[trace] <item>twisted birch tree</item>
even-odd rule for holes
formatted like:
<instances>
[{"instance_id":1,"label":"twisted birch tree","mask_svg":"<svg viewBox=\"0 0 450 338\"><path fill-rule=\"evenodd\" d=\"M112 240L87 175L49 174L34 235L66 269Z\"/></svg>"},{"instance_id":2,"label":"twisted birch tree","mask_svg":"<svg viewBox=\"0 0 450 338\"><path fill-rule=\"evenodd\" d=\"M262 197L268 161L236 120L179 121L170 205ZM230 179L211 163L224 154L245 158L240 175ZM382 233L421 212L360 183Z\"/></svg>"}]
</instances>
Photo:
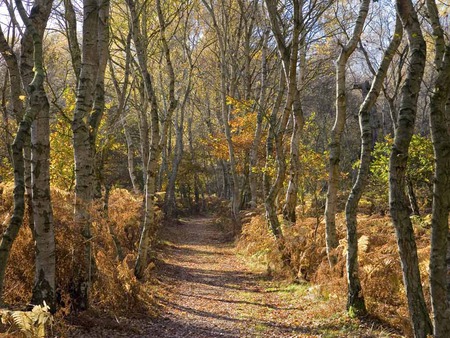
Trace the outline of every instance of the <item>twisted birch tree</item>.
<instances>
[{"instance_id":1,"label":"twisted birch tree","mask_svg":"<svg viewBox=\"0 0 450 338\"><path fill-rule=\"evenodd\" d=\"M424 298L421 282L415 238L410 215L409 202L405 192L406 186L406 171L409 146L414 131L417 109L417 102L424 70L426 58L426 46L422 33L417 13L411 0L396 0L397 12L401 20L407 36L409 47L407 74L401 89L401 95L394 141L390 155L389 172L389 197L390 211L396 234L408 304L409 312L413 328L414 336L423 338L432 333L432 326Z\"/></svg>"},{"instance_id":2,"label":"twisted birch tree","mask_svg":"<svg viewBox=\"0 0 450 338\"><path fill-rule=\"evenodd\" d=\"M333 266L337 263L337 258L334 252L338 245L336 229L336 219L337 197L340 170L339 166L340 160L342 134L345 128L347 99L346 90L346 68L348 60L356 48L363 30L364 25L370 6L370 0L362 0L360 4L359 11L351 37L345 45L341 45L341 51L336 63L336 118L331 133L331 141L329 145L329 170L328 187L325 211L326 235L326 241L327 253L330 265Z\"/></svg>"},{"instance_id":3,"label":"twisted birch tree","mask_svg":"<svg viewBox=\"0 0 450 338\"><path fill-rule=\"evenodd\" d=\"M359 120L361 135L361 146L360 161L358 171L358 175L347 201L346 208L347 240L347 279L348 287L347 310L358 315L365 315L367 311L359 277L358 264L358 247L357 224L357 207L368 181L370 170L371 155L373 148L373 131L370 113L380 93L385 78L393 57L401 43L403 30L399 17L397 16L394 33L391 41L384 54L383 58L369 90L359 110Z\"/></svg>"}]
</instances>

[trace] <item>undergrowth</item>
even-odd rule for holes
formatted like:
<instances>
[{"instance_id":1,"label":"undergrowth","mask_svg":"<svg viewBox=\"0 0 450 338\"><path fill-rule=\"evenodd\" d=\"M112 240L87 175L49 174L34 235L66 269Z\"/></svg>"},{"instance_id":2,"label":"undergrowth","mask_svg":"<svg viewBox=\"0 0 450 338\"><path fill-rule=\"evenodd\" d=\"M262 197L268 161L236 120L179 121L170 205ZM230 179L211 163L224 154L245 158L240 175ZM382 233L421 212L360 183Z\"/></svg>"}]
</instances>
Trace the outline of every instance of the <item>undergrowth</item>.
<instances>
[{"instance_id":1,"label":"undergrowth","mask_svg":"<svg viewBox=\"0 0 450 338\"><path fill-rule=\"evenodd\" d=\"M136 279L133 272L139 238L139 231L141 215L142 197L133 195L124 189L113 189L110 195L108 213L103 209L103 201L99 201L91 208L95 271L91 293L91 312L114 317L124 315L131 316L139 314L155 315L155 303L152 292L154 282L150 273L154 265L150 264L142 281ZM73 222L73 194L57 189L52 189L52 202L54 217L57 268L56 269L57 292L60 299L56 318L63 318L69 315L76 315L71 308L71 289L76 278L83 246L83 240L80 229L76 228ZM34 244L27 216L12 249L6 273L4 299L6 303L24 307L29 301L33 285L34 271ZM12 185L3 184L0 188L0 217L3 231L7 225L12 212ZM118 245L121 252L121 260L118 256Z\"/></svg>"},{"instance_id":2,"label":"undergrowth","mask_svg":"<svg viewBox=\"0 0 450 338\"><path fill-rule=\"evenodd\" d=\"M364 294L369 312L373 318L378 318L388 326L401 330L406 335L410 334L410 327L405 292L403 285L401 269L394 230L390 220L387 216L375 215L370 216L360 215L358 219L360 276ZM323 220L317 228L316 218L304 218L291 225L283 224L282 228L285 242L285 246L291 258L293 269L298 272L296 282L307 282L312 284L320 290L320 295L326 299L339 297L342 309L345 309L347 283L346 285L345 264L346 247L344 215L340 214L337 218L338 232L341 238L337 250L339 261L334 268L330 269L326 255L324 225ZM241 254L256 267L267 269L267 273L279 278L291 277L283 270L281 258L274 237L271 233L262 212L257 212L245 218L242 233L238 241L238 249ZM429 251L430 253L429 232L424 222L415 221L420 269L422 275L423 287L425 293L429 293L428 277Z\"/></svg>"}]
</instances>

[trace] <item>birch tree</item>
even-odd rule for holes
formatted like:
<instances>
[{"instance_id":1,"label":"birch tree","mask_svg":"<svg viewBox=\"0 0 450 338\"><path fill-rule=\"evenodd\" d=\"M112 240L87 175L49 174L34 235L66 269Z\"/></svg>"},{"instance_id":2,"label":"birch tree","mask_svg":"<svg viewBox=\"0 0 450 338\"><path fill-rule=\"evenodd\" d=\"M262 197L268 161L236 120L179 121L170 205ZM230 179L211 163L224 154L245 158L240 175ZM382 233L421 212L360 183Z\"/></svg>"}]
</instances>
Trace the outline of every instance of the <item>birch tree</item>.
<instances>
[{"instance_id":1,"label":"birch tree","mask_svg":"<svg viewBox=\"0 0 450 338\"><path fill-rule=\"evenodd\" d=\"M436 78L430 100L430 121L435 161L435 169L433 189L432 228L430 266L430 278L431 298L434 317L434 337L441 338L450 336L450 259L449 230L450 186L450 107L448 103L450 96L450 43L440 22L438 9L434 0L427 0L426 4L431 24L435 49L434 62Z\"/></svg>"},{"instance_id":2,"label":"birch tree","mask_svg":"<svg viewBox=\"0 0 450 338\"><path fill-rule=\"evenodd\" d=\"M13 198L14 202L14 207L13 214L6 230L2 236L0 244L0 304L2 299L4 284L4 280L8 258L13 243L23 222L25 210L25 173L24 148L30 138L29 121L23 123L19 129L12 144L12 161L14 172L14 185L15 185ZM13 114L19 126L24 116L24 107L23 102L20 98L22 94L22 84L19 66L19 61L17 55L6 39L2 29L0 29L0 51L7 65L10 84L10 92Z\"/></svg>"},{"instance_id":3,"label":"birch tree","mask_svg":"<svg viewBox=\"0 0 450 338\"><path fill-rule=\"evenodd\" d=\"M17 154L23 146L21 138L31 126L32 156L31 160L32 196L35 246L35 275L31 303L36 304L46 303L55 311L55 240L53 224L53 217L50 196L49 158L50 154L49 139L50 134L49 125L49 104L44 87L45 74L43 60L43 36L53 2L51 0L35 1L29 16L20 0L16 0L17 9L26 28L22 42L22 82L27 83L28 60L32 60L32 70L33 78L27 89L27 110L19 128L19 139L15 146L16 157L19 161L18 165L22 166L21 156ZM33 52L31 58L28 52L30 47ZM21 172L17 177L21 181Z\"/></svg>"},{"instance_id":4,"label":"birch tree","mask_svg":"<svg viewBox=\"0 0 450 338\"><path fill-rule=\"evenodd\" d=\"M229 15L224 10L225 5L223 1L219 6L215 5L212 1L201 0L210 16L215 34L218 42L219 50L220 80L220 93L221 97L220 101L221 109L221 118L224 132L228 148L230 169L232 181L232 214L235 221L239 222L240 192L240 181L237 168L234 145L233 146L232 135L230 126L231 110L227 103L227 96L232 96L233 88L231 88L228 82L230 78L227 61L229 60L228 55L230 51L230 40L228 35L229 31L228 20L230 19ZM217 8L222 11L221 16L225 21L223 24L224 27L220 27L215 10Z\"/></svg>"},{"instance_id":5,"label":"birch tree","mask_svg":"<svg viewBox=\"0 0 450 338\"><path fill-rule=\"evenodd\" d=\"M326 241L327 253L330 265L333 266L337 263L337 258L334 252L338 245L336 229L336 218L337 196L339 180L339 166L341 150L341 141L346 119L346 107L347 103L346 86L346 68L348 60L356 48L363 30L364 25L370 6L370 0L362 0L360 3L359 11L352 34L349 40L345 45L341 44L341 51L336 62L336 113L335 122L331 132L331 141L329 145L329 170L328 187L325 211L326 235Z\"/></svg>"},{"instance_id":6,"label":"birch tree","mask_svg":"<svg viewBox=\"0 0 450 338\"><path fill-rule=\"evenodd\" d=\"M88 296L93 273L93 262L90 208L94 196L95 146L97 132L104 110L104 76L107 64L109 37L109 0L83 0L83 38L81 55L76 52L72 54L73 66L78 78L76 104L72 123L75 169L75 190L74 219L85 242L83 257L84 261L77 275L77 283L80 287L79 304L79 309L84 310L89 307ZM77 41L69 40L72 51L76 51ZM72 31L76 29L69 17L67 24ZM74 40L76 35L72 32L69 36ZM70 12L70 5L65 10Z\"/></svg>"},{"instance_id":7,"label":"birch tree","mask_svg":"<svg viewBox=\"0 0 450 338\"><path fill-rule=\"evenodd\" d=\"M161 136L159 122L158 107L157 98L154 89L153 80L149 71L147 61L147 47L143 40L143 33L141 29L141 20L145 20L142 15L146 13L141 7L137 7L137 3L133 0L127 0L127 5L130 12L130 27L134 44L139 70L143 80L143 86L145 90L142 93L150 109L151 125L151 142L149 146L148 161L146 168L144 220L139 244L138 255L135 266L135 274L137 278L143 278L145 270L148 264L148 254L151 243L151 237L156 229L155 208L156 181L158 170L158 163L161 153Z\"/></svg>"},{"instance_id":8,"label":"birch tree","mask_svg":"<svg viewBox=\"0 0 450 338\"><path fill-rule=\"evenodd\" d=\"M281 105L282 95L278 95L272 112L267 143L267 162L272 155L274 149L275 151L277 168L276 177L273 183L269 181L268 175L265 175L265 199L264 203L266 212L266 218L273 234L277 240L278 248L282 256L283 264L291 269L291 260L285 249L283 234L277 212L276 200L283 185L287 170L285 154L283 144L283 138L289 118L292 112L294 102L298 99L297 76L297 68L299 41L301 27L300 17L301 7L298 1L293 1L293 11L292 15L293 25L292 36L288 44L282 32L282 27L279 19L276 1L266 0L267 10L271 25L272 31L276 40L282 66L280 72L282 87L284 90L284 83L287 87L287 94L279 121L277 118L278 112Z\"/></svg>"},{"instance_id":9,"label":"birch tree","mask_svg":"<svg viewBox=\"0 0 450 338\"><path fill-rule=\"evenodd\" d=\"M370 171L370 160L373 147L373 129L371 123L371 110L377 100L392 59L398 48L402 39L402 26L399 18L397 17L394 33L391 41L385 52L380 65L372 82L369 92L364 94L365 98L359 110L359 118L361 137L361 148L360 161L358 171L358 175L347 201L346 208L347 240L347 279L348 287L347 310L358 315L363 315L367 312L361 285L359 278L358 263L358 247L357 224L357 208L365 187L367 183Z\"/></svg>"},{"instance_id":10,"label":"birch tree","mask_svg":"<svg viewBox=\"0 0 450 338\"><path fill-rule=\"evenodd\" d=\"M183 62L186 68L183 71L183 82L186 86L178 91L184 90L184 94L179 105L174 119L175 137L175 147L171 170L167 184L164 205L165 213L167 217L172 217L174 209L176 208L175 187L179 167L183 157L184 151L184 144L183 140L184 134L184 129L185 115L193 85L193 76L194 62L192 59L192 49L189 45L188 35L190 34L189 29L189 23L191 14L191 10L188 10L185 17L182 38L182 46ZM195 181L194 183L196 192L197 190L197 186Z\"/></svg>"},{"instance_id":11,"label":"birch tree","mask_svg":"<svg viewBox=\"0 0 450 338\"><path fill-rule=\"evenodd\" d=\"M417 110L417 102L424 70L426 58L426 48L417 14L412 2L408 0L396 0L397 12L402 22L407 38L409 46L407 73L405 80L401 88L401 95L394 141L390 155L389 172L389 200L391 216L396 232L409 311L415 337L425 337L432 332L432 327L424 299L419 269L416 244L410 216L408 199L405 193L406 185L406 170L409 146L414 130L414 126Z\"/></svg>"}]
</instances>

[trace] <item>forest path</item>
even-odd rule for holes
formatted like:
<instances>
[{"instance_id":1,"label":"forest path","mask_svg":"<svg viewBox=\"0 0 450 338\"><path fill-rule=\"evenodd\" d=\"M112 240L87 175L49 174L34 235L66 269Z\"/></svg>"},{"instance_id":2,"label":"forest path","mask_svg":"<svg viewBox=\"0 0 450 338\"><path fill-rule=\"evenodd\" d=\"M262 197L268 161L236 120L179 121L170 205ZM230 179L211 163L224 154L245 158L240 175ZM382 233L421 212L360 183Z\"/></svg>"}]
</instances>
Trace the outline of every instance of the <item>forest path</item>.
<instances>
[{"instance_id":1,"label":"forest path","mask_svg":"<svg viewBox=\"0 0 450 338\"><path fill-rule=\"evenodd\" d=\"M267 278L265 271L257 272L239 257L234 243L228 240L221 224L213 217L193 217L179 220L164 226L161 236L162 244L158 249L155 273L157 286L155 297L160 306L159 315L155 318L116 318L111 324L108 320L102 325L88 325L88 330L83 333L78 331L73 337L81 338L114 337L194 338L281 337L402 337L385 328L378 321L351 319L345 312L345 299L321 290L318 286L292 284Z\"/></svg>"},{"instance_id":2,"label":"forest path","mask_svg":"<svg viewBox=\"0 0 450 338\"><path fill-rule=\"evenodd\" d=\"M342 304L319 296L315 288L308 285L287 285L268 280L264 274L255 272L237 256L234 244L228 241L220 225L211 217L186 218L166 227L163 234L163 247L159 253L159 261L157 270L163 291L158 297L163 309L160 318L144 325L142 337L193 337L197 338L228 337L392 337L385 331L374 330L373 323L364 324L350 318L342 313ZM332 308L340 310L336 315Z\"/></svg>"},{"instance_id":3,"label":"forest path","mask_svg":"<svg viewBox=\"0 0 450 338\"><path fill-rule=\"evenodd\" d=\"M284 323L290 313L299 312L303 309L295 304L281 304L274 290L266 290L266 281L264 275L253 272L236 256L234 244L228 241L220 225L216 223L214 218L203 217L185 219L167 227L163 233L164 247L159 256L160 260L157 268L166 292L165 297L159 300L164 308L162 321L157 321L147 334L160 337L290 337L308 333L309 329Z\"/></svg>"}]
</instances>

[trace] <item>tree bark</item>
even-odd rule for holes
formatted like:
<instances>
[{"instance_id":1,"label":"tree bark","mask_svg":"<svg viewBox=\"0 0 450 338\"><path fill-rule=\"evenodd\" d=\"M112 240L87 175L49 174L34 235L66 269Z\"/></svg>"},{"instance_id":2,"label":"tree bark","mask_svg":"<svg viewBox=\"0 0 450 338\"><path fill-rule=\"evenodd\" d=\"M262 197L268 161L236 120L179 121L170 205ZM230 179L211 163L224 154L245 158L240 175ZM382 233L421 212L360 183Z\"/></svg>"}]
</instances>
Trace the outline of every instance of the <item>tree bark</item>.
<instances>
[{"instance_id":1,"label":"tree bark","mask_svg":"<svg viewBox=\"0 0 450 338\"><path fill-rule=\"evenodd\" d=\"M304 119L300 99L300 93L298 93L296 99L293 104L293 129L291 137L290 154L290 168L289 181L286 193L285 202L283 209L283 215L284 219L294 224L296 220L296 212L298 188L298 182L301 168L300 159L300 148L301 134L304 124Z\"/></svg>"},{"instance_id":2,"label":"tree bark","mask_svg":"<svg viewBox=\"0 0 450 338\"><path fill-rule=\"evenodd\" d=\"M337 262L337 257L334 251L338 245L335 216L336 216L338 184L339 184L339 168L342 134L345 126L346 114L346 67L348 59L354 51L360 38L370 5L370 0L362 0L360 5L359 12L351 38L346 45L341 47L341 52L337 60L336 67L336 116L335 123L331 132L331 141L329 147L329 170L328 187L325 211L326 235L326 243L328 259L332 268Z\"/></svg>"},{"instance_id":3,"label":"tree bark","mask_svg":"<svg viewBox=\"0 0 450 338\"><path fill-rule=\"evenodd\" d=\"M109 53L109 22L110 0L98 0L97 49L97 53L98 67L95 82L95 93L92 112L91 113L88 120L89 126L89 138L93 154L94 168L94 176L93 197L99 199L102 194L101 189L102 165L101 163L97 164L96 147L97 135L105 110L105 73L107 65Z\"/></svg>"},{"instance_id":4,"label":"tree bark","mask_svg":"<svg viewBox=\"0 0 450 338\"><path fill-rule=\"evenodd\" d=\"M2 237L0 244L0 304L2 303L2 299L7 262L12 245L17 236L23 221L25 209L25 181L24 160L23 151L26 143L30 138L30 134L31 122L33 117L28 115L23 122L24 114L23 102L20 98L22 91L22 84L17 56L9 45L2 31L0 31L0 51L7 64L10 83L10 91L13 114L19 126L18 131L11 147L12 159L12 163L14 171L14 191L13 195L14 205L13 215Z\"/></svg>"},{"instance_id":5,"label":"tree bark","mask_svg":"<svg viewBox=\"0 0 450 338\"><path fill-rule=\"evenodd\" d=\"M127 0L127 5L130 12L130 24L140 72L143 79L145 101L149 101L151 121L151 141L149 148L148 162L146 166L145 197L145 205L144 218L135 267L135 275L138 279L142 279L148 264L148 254L154 233L155 233L157 226L155 218L155 204L156 182L158 171L158 163L161 153L161 137L159 125L158 107L152 79L148 69L146 55L146 46L144 45L142 33L140 29L140 20L136 6L135 0ZM146 122L146 116L143 117Z\"/></svg>"},{"instance_id":6,"label":"tree bark","mask_svg":"<svg viewBox=\"0 0 450 338\"><path fill-rule=\"evenodd\" d=\"M110 54L109 68L118 100L117 114L120 120L122 125L127 147L127 158L128 170L134 194L138 194L140 191L135 168L134 157L136 148L127 122L127 111L126 106L130 94L129 91L129 81L130 73L131 53L130 49L131 41L131 33L129 33L126 40L124 48L125 50L125 61L123 83L121 87L115 73Z\"/></svg>"},{"instance_id":7,"label":"tree bark","mask_svg":"<svg viewBox=\"0 0 450 338\"><path fill-rule=\"evenodd\" d=\"M34 4L29 17L20 0L16 0L16 5L20 15L26 27L24 42L28 37L32 39L33 55L33 79L27 89L28 103L27 115L32 119L24 123L26 125L33 120L31 127L32 155L31 172L33 214L35 247L35 275L31 303L40 305L45 302L55 312L55 240L53 224L53 218L50 195L49 159L50 155L49 138L50 134L49 125L49 105L44 87L45 71L44 73L42 41L44 32L52 4L52 0Z\"/></svg>"},{"instance_id":8,"label":"tree bark","mask_svg":"<svg viewBox=\"0 0 450 338\"><path fill-rule=\"evenodd\" d=\"M407 196L405 195L406 171L409 145L414 131L414 125L417 108L417 100L424 71L426 56L426 46L414 6L410 0L397 0L397 12L401 20L408 39L410 50L406 77L401 90L401 98L398 116L398 124L390 157L389 172L389 195L390 211L396 233L408 303L409 311L415 337L425 337L432 332L432 327L424 299L421 282L414 231L411 222Z\"/></svg>"},{"instance_id":9,"label":"tree bark","mask_svg":"<svg viewBox=\"0 0 450 338\"><path fill-rule=\"evenodd\" d=\"M427 0L427 7L432 26L435 45L435 59L434 64L437 75L430 101L430 121L435 161L435 171L433 187L432 227L430 265L430 282L431 300L434 317L434 338L450 337L450 262L449 227L450 189L450 111L447 104L450 96L450 88L448 84L450 80L450 43L446 43L443 29L440 23L438 11L435 1Z\"/></svg>"},{"instance_id":10,"label":"tree bark","mask_svg":"<svg viewBox=\"0 0 450 338\"><path fill-rule=\"evenodd\" d=\"M191 66L191 70L189 71L187 83L184 96L180 106L179 112L176 116L174 125L176 130L176 141L174 157L172 163L172 170L170 174L169 179L167 186L164 205L165 213L167 217L171 218L173 215L174 207L176 207L175 189L175 185L179 166L181 162L184 152L183 134L184 128L184 123L186 106L190 95L191 89L191 77L192 63ZM197 183L195 179L194 182L195 189L197 192Z\"/></svg>"},{"instance_id":11,"label":"tree bark","mask_svg":"<svg viewBox=\"0 0 450 338\"><path fill-rule=\"evenodd\" d=\"M363 294L359 277L358 264L358 247L357 224L357 208L365 187L367 183L370 171L371 154L373 149L372 135L373 131L371 123L371 119L370 112L376 101L382 88L383 83L392 60L401 42L403 32L401 22L398 16L397 16L394 34L390 43L384 54L381 64L374 78L369 92L365 96L364 101L359 110L359 119L361 135L361 145L360 164L358 170L358 175L347 201L346 208L347 240L347 280L348 286L347 309L350 312L359 316L367 313Z\"/></svg>"},{"instance_id":12,"label":"tree bark","mask_svg":"<svg viewBox=\"0 0 450 338\"><path fill-rule=\"evenodd\" d=\"M65 16L66 34L68 42L70 54L71 55L72 65L77 82L78 84L81 68L81 52L80 47L78 42L77 31L77 27L76 14L71 0L64 0Z\"/></svg>"},{"instance_id":13,"label":"tree bark","mask_svg":"<svg viewBox=\"0 0 450 338\"><path fill-rule=\"evenodd\" d=\"M83 37L81 65L77 87L76 105L72 123L75 170L75 189L74 220L78 227L85 242L82 265L77 273L77 279L76 284L80 285L79 310L86 310L89 306L89 291L93 273L93 260L90 209L94 194L95 152L95 143L97 132L104 109L104 76L107 58L108 34L109 0L83 0ZM72 56L76 61L76 55Z\"/></svg>"},{"instance_id":14,"label":"tree bark","mask_svg":"<svg viewBox=\"0 0 450 338\"><path fill-rule=\"evenodd\" d=\"M273 229L269 219L277 220L274 222L278 222L275 204L275 199L272 203L272 196L269 196L271 191L272 183L270 171L273 165L275 146L275 138L277 126L277 116L281 107L285 89L286 81L283 71L280 68L280 76L278 92L269 120L269 128L266 143L266 161L263 178L264 198L264 203L266 207L266 217L272 232L274 235L278 230L276 223Z\"/></svg>"},{"instance_id":15,"label":"tree bark","mask_svg":"<svg viewBox=\"0 0 450 338\"><path fill-rule=\"evenodd\" d=\"M271 137L276 151L277 175L265 198L266 217L273 234L276 237L279 250L283 257L283 261L284 265L291 268L291 264L290 259L285 252L284 245L284 240L276 209L276 200L283 186L287 170L285 153L283 147L283 139L288 121L293 111L293 105L299 98L299 92L297 86L297 68L299 45L299 39L301 31L300 23L301 11L301 7L299 1L295 1L293 8L294 25L292 35L292 44L288 47L282 34L277 13L277 2L270 0L266 0L266 4L268 11L272 31L276 39L278 51L283 65L282 69L288 89L282 115L276 129L272 128L272 133Z\"/></svg>"},{"instance_id":16,"label":"tree bark","mask_svg":"<svg viewBox=\"0 0 450 338\"><path fill-rule=\"evenodd\" d=\"M258 176L257 172L258 152L258 148L261 142L262 136L262 127L263 117L266 113L267 79L268 74L267 57L268 47L269 31L267 28L264 32L261 61L261 87L260 91L255 134L250 151L249 160L249 183L251 194L250 206L254 209L257 205L257 199L258 195L257 188L257 180Z\"/></svg>"}]
</instances>

